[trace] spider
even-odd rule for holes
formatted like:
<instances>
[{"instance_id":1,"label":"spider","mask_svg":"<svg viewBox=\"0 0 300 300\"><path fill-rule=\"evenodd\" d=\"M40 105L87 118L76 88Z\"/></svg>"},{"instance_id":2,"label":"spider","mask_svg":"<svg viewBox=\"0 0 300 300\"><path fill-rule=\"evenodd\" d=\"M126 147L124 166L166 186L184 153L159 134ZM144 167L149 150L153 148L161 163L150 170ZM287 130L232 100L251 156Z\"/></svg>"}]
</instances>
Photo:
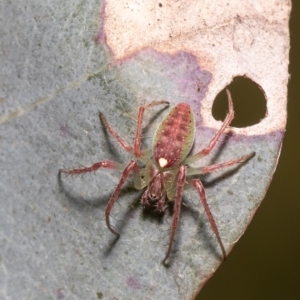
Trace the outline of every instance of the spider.
<instances>
[{"instance_id":1,"label":"spider","mask_svg":"<svg viewBox=\"0 0 300 300\"><path fill-rule=\"evenodd\" d=\"M229 111L221 127L209 143L207 147L193 155L188 156L194 143L195 133L195 125L194 116L190 106L186 103L180 103L171 109L158 127L154 136L152 149L142 151L141 146L142 123L145 110L155 106L163 104L167 105L170 103L163 100L150 103L139 107L135 138L133 146L129 145L108 123L106 119L102 113L99 114L100 119L108 132L114 137L122 148L133 155L135 159L130 160L127 165L108 160L103 160L95 163L89 167L85 167L72 169L60 169L58 174L62 173L74 175L93 172L101 168L114 169L120 170L122 174L118 184L108 202L105 209L105 218L108 229L117 236L121 235L111 226L109 217L120 192L129 175L133 174L133 181L135 188L139 190L145 189L140 201L144 207L153 205L156 211L163 213L167 206L167 202L174 201L174 209L172 218L169 244L164 258L162 262L165 264L170 255L176 231L178 226L182 202L184 188L190 186L195 188L204 207L208 220L220 246L224 261L226 258L226 252L223 244L215 221L207 202L204 186L199 178L195 178L195 175L201 175L213 172L236 164L245 162L254 156L254 152L236 159L216 164L200 167L190 167L189 164L196 162L211 152L219 139L234 118L234 113L232 100L230 92L226 90L228 99ZM142 161L143 167L140 166Z\"/></svg>"}]
</instances>

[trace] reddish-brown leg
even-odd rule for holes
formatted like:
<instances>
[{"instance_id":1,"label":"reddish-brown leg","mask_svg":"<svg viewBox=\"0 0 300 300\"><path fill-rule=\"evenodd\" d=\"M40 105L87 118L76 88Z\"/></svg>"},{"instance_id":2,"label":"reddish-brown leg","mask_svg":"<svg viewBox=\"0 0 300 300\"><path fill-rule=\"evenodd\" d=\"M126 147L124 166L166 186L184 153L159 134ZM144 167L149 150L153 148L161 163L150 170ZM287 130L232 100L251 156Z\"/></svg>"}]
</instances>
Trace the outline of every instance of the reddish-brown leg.
<instances>
[{"instance_id":1,"label":"reddish-brown leg","mask_svg":"<svg viewBox=\"0 0 300 300\"><path fill-rule=\"evenodd\" d=\"M243 156L237 159L217 164L211 165L205 167L193 168L189 168L188 171L188 176L193 175L198 175L205 174L220 170L221 169L232 166L236 164L242 163L253 157L255 155L255 151L251 153Z\"/></svg>"},{"instance_id":2,"label":"reddish-brown leg","mask_svg":"<svg viewBox=\"0 0 300 300\"><path fill-rule=\"evenodd\" d=\"M107 205L105 209L105 212L106 224L109 230L114 234L118 236L120 235L116 230L112 228L109 221L109 217L112 209L124 184L128 177L132 171L136 174L139 172L139 168L136 162L134 161L130 161L128 165L126 167L123 172L120 180L115 190L109 200Z\"/></svg>"},{"instance_id":3,"label":"reddish-brown leg","mask_svg":"<svg viewBox=\"0 0 300 300\"><path fill-rule=\"evenodd\" d=\"M249 159L253 157L255 154L255 152L252 152L251 154L243 156L235 160L233 160L221 163L208 166L200 168L201 170L201 174L205 174L213 172L217 170L219 170L223 168L227 167L240 163L244 162Z\"/></svg>"},{"instance_id":4,"label":"reddish-brown leg","mask_svg":"<svg viewBox=\"0 0 300 300\"><path fill-rule=\"evenodd\" d=\"M164 196L160 199L159 199L155 206L156 206L155 212L156 211L160 212L160 213L165 211L165 210L168 206L165 204L166 200L166 196Z\"/></svg>"},{"instance_id":5,"label":"reddish-brown leg","mask_svg":"<svg viewBox=\"0 0 300 300\"><path fill-rule=\"evenodd\" d=\"M228 99L229 111L224 121L222 126L210 142L208 146L196 154L185 159L184 163L189 164L187 163L192 163L209 154L213 149L221 136L234 118L234 113L232 99L229 90L226 90L227 95Z\"/></svg>"},{"instance_id":6,"label":"reddish-brown leg","mask_svg":"<svg viewBox=\"0 0 300 300\"><path fill-rule=\"evenodd\" d=\"M172 222L171 227L171 232L169 245L166 253L165 257L162 262L164 265L170 254L174 240L175 234L178 226L181 208L183 190L185 182L187 171L187 167L183 165L181 165L178 172L177 182L176 191L176 196L174 206L174 210Z\"/></svg>"},{"instance_id":7,"label":"reddish-brown leg","mask_svg":"<svg viewBox=\"0 0 300 300\"><path fill-rule=\"evenodd\" d=\"M100 120L101 120L108 131L118 142L124 150L130 153L132 153L133 148L122 138L121 137L108 123L105 117L102 113L99 113Z\"/></svg>"},{"instance_id":8,"label":"reddish-brown leg","mask_svg":"<svg viewBox=\"0 0 300 300\"><path fill-rule=\"evenodd\" d=\"M105 160L96 163L89 167L85 167L67 170L65 169L60 169L59 172L65 173L67 174L76 175L95 171L102 167L103 168L113 169L117 169L121 165L113 161Z\"/></svg>"},{"instance_id":9,"label":"reddish-brown leg","mask_svg":"<svg viewBox=\"0 0 300 300\"><path fill-rule=\"evenodd\" d=\"M217 226L214 220L214 218L211 212L206 199L205 190L202 183L199 179L194 179L190 181L190 184L197 189L201 201L203 205L207 216L210 223L211 227L215 234L218 242L221 248L224 261L226 258L226 252L222 242L220 236Z\"/></svg>"},{"instance_id":10,"label":"reddish-brown leg","mask_svg":"<svg viewBox=\"0 0 300 300\"><path fill-rule=\"evenodd\" d=\"M157 105L164 104L169 104L169 102L167 101L161 100L159 101L155 101L151 103L140 107L138 113L138 118L136 130L136 135L134 141L134 155L137 157L141 157L143 154L141 150L141 141L142 127L142 123L145 110Z\"/></svg>"}]
</instances>

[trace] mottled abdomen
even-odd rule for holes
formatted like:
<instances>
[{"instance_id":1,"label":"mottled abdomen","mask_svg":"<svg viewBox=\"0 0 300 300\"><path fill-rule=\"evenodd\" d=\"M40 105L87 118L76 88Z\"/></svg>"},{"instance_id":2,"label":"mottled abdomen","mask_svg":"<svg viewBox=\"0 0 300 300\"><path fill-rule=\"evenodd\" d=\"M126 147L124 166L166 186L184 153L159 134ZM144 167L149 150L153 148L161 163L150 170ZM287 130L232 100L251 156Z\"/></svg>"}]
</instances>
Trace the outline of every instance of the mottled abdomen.
<instances>
[{"instance_id":1,"label":"mottled abdomen","mask_svg":"<svg viewBox=\"0 0 300 300\"><path fill-rule=\"evenodd\" d=\"M193 113L189 105L185 103L180 103L174 107L164 119L157 129L154 140L153 149L153 157L157 164L162 168L166 168L174 166L179 164L182 160L186 158L190 151L194 141L194 130L195 126Z\"/></svg>"}]
</instances>

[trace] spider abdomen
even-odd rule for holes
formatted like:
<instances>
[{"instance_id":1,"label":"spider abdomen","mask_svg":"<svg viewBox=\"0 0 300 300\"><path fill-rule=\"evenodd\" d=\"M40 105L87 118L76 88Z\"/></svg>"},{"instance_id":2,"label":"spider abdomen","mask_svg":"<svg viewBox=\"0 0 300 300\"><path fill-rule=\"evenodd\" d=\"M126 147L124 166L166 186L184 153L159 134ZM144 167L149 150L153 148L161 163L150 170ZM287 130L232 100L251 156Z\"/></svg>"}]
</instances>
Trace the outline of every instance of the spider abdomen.
<instances>
[{"instance_id":1,"label":"spider abdomen","mask_svg":"<svg viewBox=\"0 0 300 300\"><path fill-rule=\"evenodd\" d=\"M195 126L193 113L190 107L187 103L180 103L175 106L163 120L157 129L153 146L153 157L157 164L162 168L168 168L177 165L185 158L186 158L190 151L194 141L194 132Z\"/></svg>"}]
</instances>

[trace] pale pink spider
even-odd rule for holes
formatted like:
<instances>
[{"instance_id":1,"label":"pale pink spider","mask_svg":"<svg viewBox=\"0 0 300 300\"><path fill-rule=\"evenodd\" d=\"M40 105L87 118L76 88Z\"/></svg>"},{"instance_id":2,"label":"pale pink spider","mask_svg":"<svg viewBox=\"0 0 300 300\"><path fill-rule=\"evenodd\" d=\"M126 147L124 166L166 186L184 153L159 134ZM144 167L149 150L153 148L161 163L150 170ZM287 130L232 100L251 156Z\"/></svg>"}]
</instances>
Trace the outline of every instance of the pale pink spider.
<instances>
[{"instance_id":1,"label":"pale pink spider","mask_svg":"<svg viewBox=\"0 0 300 300\"><path fill-rule=\"evenodd\" d=\"M194 142L195 130L194 116L190 106L186 103L180 103L170 110L157 129L154 137L152 150L142 151L141 146L142 121L145 110L157 105L164 104L170 104L166 101L155 101L139 108L135 139L133 147L128 144L108 123L104 115L100 113L100 118L108 131L118 142L124 150L134 155L135 159L141 162L146 162L142 168L135 160L130 160L126 167L122 164L108 160L104 160L96 163L89 167L68 170L64 169L58 171L68 174L81 174L89 172L94 172L100 168L117 169L122 171L122 176L105 209L106 224L109 230L119 237L119 233L111 226L109 217L113 207L124 184L131 173L133 174L133 180L135 188L139 190L146 188L142 196L141 202L143 206L154 205L157 211L162 212L165 210L167 201L175 201L174 208L169 245L163 261L164 264L170 255L180 215L184 186L189 185L196 188L213 231L221 248L224 260L226 257L226 252L224 247L216 224L207 202L204 188L200 178L195 179L193 175L200 175L205 174L246 161L255 155L254 152L233 160L204 167L190 167L189 164L197 161L210 153L223 133L234 117L234 111L231 96L228 90L226 90L229 104L229 111L220 129L212 139L207 147L193 155L188 156Z\"/></svg>"}]
</instances>

